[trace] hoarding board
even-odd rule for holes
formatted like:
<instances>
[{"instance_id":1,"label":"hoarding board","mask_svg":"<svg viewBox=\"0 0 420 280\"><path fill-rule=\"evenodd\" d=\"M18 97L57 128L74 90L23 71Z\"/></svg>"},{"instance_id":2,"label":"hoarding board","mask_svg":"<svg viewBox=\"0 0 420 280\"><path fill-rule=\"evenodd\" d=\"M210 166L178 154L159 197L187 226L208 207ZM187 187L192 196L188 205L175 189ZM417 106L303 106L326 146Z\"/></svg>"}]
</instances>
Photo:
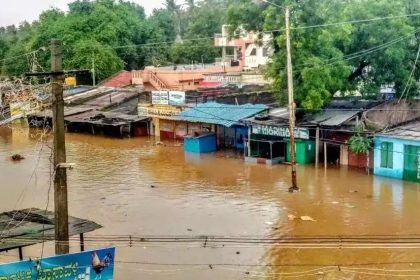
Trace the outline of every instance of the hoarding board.
<instances>
[{"instance_id":1,"label":"hoarding board","mask_svg":"<svg viewBox=\"0 0 420 280\"><path fill-rule=\"evenodd\" d=\"M91 280L97 279L108 280L114 280L114 268L115 248L106 248L97 250L59 256L45 258L38 260L31 260L0 265L0 280L15 280L19 279L26 280Z\"/></svg>"},{"instance_id":2,"label":"hoarding board","mask_svg":"<svg viewBox=\"0 0 420 280\"><path fill-rule=\"evenodd\" d=\"M253 134L270 136L276 136L280 137L289 138L290 136L290 132L288 127L280 127L265 125L253 125L252 128L252 132ZM309 130L306 128L296 128L294 129L295 133L295 138L304 139L309 139Z\"/></svg>"},{"instance_id":3,"label":"hoarding board","mask_svg":"<svg viewBox=\"0 0 420 280\"><path fill-rule=\"evenodd\" d=\"M181 106L185 105L186 99L186 97L185 92L179 91L170 91L169 94L169 105L177 106Z\"/></svg>"},{"instance_id":4,"label":"hoarding board","mask_svg":"<svg viewBox=\"0 0 420 280\"><path fill-rule=\"evenodd\" d=\"M152 104L155 105L168 105L169 103L169 93L166 91L152 91Z\"/></svg>"},{"instance_id":5,"label":"hoarding board","mask_svg":"<svg viewBox=\"0 0 420 280\"><path fill-rule=\"evenodd\" d=\"M172 117L178 114L183 111L179 108L170 106L152 106L144 104L139 104L138 107L138 114L139 116L152 117Z\"/></svg>"}]
</instances>

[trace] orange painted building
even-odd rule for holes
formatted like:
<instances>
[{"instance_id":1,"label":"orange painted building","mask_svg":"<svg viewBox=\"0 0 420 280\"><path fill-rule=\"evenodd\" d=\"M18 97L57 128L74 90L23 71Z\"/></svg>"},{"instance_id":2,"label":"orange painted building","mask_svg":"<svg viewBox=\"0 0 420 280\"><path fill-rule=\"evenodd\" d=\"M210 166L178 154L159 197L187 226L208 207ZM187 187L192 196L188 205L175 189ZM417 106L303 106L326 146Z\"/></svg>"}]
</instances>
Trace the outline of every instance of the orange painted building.
<instances>
[{"instance_id":1,"label":"orange painted building","mask_svg":"<svg viewBox=\"0 0 420 280\"><path fill-rule=\"evenodd\" d=\"M184 91L189 90L197 90L199 86L200 82L204 80L205 75L219 73L238 73L242 71L242 67L228 67L213 65L192 65L187 66L167 67L146 67L144 70L132 71L132 83L138 85L143 85L145 90L180 90Z\"/></svg>"}]
</instances>

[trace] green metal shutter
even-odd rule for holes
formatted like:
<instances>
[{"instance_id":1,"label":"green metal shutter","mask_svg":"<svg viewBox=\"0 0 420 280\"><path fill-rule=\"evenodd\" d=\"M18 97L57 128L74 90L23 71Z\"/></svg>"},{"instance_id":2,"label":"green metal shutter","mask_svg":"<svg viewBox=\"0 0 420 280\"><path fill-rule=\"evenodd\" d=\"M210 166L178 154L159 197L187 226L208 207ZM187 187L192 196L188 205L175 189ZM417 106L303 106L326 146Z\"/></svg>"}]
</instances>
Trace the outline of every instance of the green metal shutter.
<instances>
[{"instance_id":1,"label":"green metal shutter","mask_svg":"<svg viewBox=\"0 0 420 280\"><path fill-rule=\"evenodd\" d=\"M413 181L416 182L420 182L420 147L418 146L406 145L404 151L404 169L403 176L405 180Z\"/></svg>"},{"instance_id":2,"label":"green metal shutter","mask_svg":"<svg viewBox=\"0 0 420 280\"><path fill-rule=\"evenodd\" d=\"M393 143L391 142L388 143L387 156L387 168L391 168L392 170L393 166Z\"/></svg>"},{"instance_id":3,"label":"green metal shutter","mask_svg":"<svg viewBox=\"0 0 420 280\"><path fill-rule=\"evenodd\" d=\"M386 168L388 160L387 161L388 153L388 142L382 142L381 145L381 165L379 165L383 168Z\"/></svg>"}]
</instances>

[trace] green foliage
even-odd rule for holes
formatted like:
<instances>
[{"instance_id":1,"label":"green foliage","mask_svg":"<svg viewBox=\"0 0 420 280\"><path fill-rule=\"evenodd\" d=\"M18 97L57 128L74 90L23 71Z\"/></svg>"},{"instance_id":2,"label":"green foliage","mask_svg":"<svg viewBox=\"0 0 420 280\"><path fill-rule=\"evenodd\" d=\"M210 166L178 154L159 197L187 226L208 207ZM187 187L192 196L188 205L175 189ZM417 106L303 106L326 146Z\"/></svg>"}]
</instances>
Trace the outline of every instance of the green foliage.
<instances>
[{"instance_id":1,"label":"green foliage","mask_svg":"<svg viewBox=\"0 0 420 280\"><path fill-rule=\"evenodd\" d=\"M175 44L172 49L171 52L172 61L176 64L190 64L194 61L196 63L209 63L214 62L214 60L218 54L218 51L212 46L213 42L210 38L209 40L201 40L193 41L193 40L182 43Z\"/></svg>"},{"instance_id":2,"label":"green foliage","mask_svg":"<svg viewBox=\"0 0 420 280\"><path fill-rule=\"evenodd\" d=\"M200 40L199 38L212 37L214 33L219 32L224 21L226 4L226 0L217 0L189 1L186 7L177 5L175 1L167 1L166 9L156 9L150 17L146 18L143 7L128 1L100 0L77 0L69 4L68 13L55 9L46 10L40 15L39 20L31 24L25 23L18 27L12 26L5 28L0 28L0 59L7 58L6 62L0 63L1 74L13 76L19 76L31 70L28 61L28 57L21 55L50 45L51 39L60 39L63 43L64 58L63 62L65 67L69 69L91 69L92 62L94 57L99 81L122 69L141 69L147 65L163 66L178 63L189 63L193 60L199 62L213 62L217 52L212 40ZM50 55L47 51L38 54L37 59L42 68L49 69ZM185 38L185 42L173 43L178 32L181 38Z\"/></svg>"},{"instance_id":3,"label":"green foliage","mask_svg":"<svg viewBox=\"0 0 420 280\"><path fill-rule=\"evenodd\" d=\"M356 154L364 154L368 153L371 149L373 144L373 139L362 134L363 130L360 126L356 130L356 134L352 136L349 140L349 147L352 152Z\"/></svg>"},{"instance_id":4,"label":"green foliage","mask_svg":"<svg viewBox=\"0 0 420 280\"><path fill-rule=\"evenodd\" d=\"M284 0L271 1L280 6L288 5L291 9L292 35L292 52L294 68L294 84L297 106L311 109L324 107L336 92L345 92L357 89L367 97L376 97L381 86L395 83L398 92L400 95L413 66L413 62L420 39L419 34L409 36L416 30L420 29L420 17L408 17L401 16L420 12L420 1L386 0L371 1L367 0L345 1L317 0L318 1ZM278 94L279 100L284 104L287 98L287 90L286 55L283 10L262 1L246 0L232 0L228 13L228 20L234 30L240 26L256 31L278 30L273 32L276 52L267 73L274 81L273 87ZM337 25L331 23L396 16L392 19L353 24L349 23ZM366 51L399 38L404 38L396 43L375 51ZM415 72L415 79L420 79L420 69ZM308 28L300 28L306 26L319 26Z\"/></svg>"},{"instance_id":5,"label":"green foliage","mask_svg":"<svg viewBox=\"0 0 420 280\"><path fill-rule=\"evenodd\" d=\"M75 44L71 54L72 59L67 59L64 64L65 68L70 69L90 69L92 64L92 60L95 59L95 67L96 71L97 79L100 80L104 79L121 70L124 68L124 63L118 56L115 50L108 46L104 46L97 41L93 39L88 39L79 41Z\"/></svg>"}]
</instances>

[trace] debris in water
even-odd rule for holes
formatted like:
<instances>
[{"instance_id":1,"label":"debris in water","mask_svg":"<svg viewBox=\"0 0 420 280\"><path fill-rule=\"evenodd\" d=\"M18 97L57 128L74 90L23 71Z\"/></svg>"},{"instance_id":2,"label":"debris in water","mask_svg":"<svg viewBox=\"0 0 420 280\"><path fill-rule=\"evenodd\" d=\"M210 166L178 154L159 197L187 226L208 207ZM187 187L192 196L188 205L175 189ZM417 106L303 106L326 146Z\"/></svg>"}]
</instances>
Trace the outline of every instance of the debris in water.
<instances>
[{"instance_id":1,"label":"debris in water","mask_svg":"<svg viewBox=\"0 0 420 280\"><path fill-rule=\"evenodd\" d=\"M348 208L354 208L357 207L349 203L347 203L344 205Z\"/></svg>"},{"instance_id":2,"label":"debris in water","mask_svg":"<svg viewBox=\"0 0 420 280\"><path fill-rule=\"evenodd\" d=\"M186 230L191 232L193 230L189 228Z\"/></svg>"},{"instance_id":3,"label":"debris in water","mask_svg":"<svg viewBox=\"0 0 420 280\"><path fill-rule=\"evenodd\" d=\"M306 221L311 221L315 222L316 220L309 216L301 216L301 218L300 216L301 220Z\"/></svg>"},{"instance_id":4,"label":"debris in water","mask_svg":"<svg viewBox=\"0 0 420 280\"><path fill-rule=\"evenodd\" d=\"M239 255L240 253L241 252L237 251L236 254Z\"/></svg>"},{"instance_id":5,"label":"debris in water","mask_svg":"<svg viewBox=\"0 0 420 280\"><path fill-rule=\"evenodd\" d=\"M358 190L350 190L349 193L358 193Z\"/></svg>"},{"instance_id":6,"label":"debris in water","mask_svg":"<svg viewBox=\"0 0 420 280\"><path fill-rule=\"evenodd\" d=\"M268 225L273 225L275 223L271 222L267 221L267 222L264 223Z\"/></svg>"},{"instance_id":7,"label":"debris in water","mask_svg":"<svg viewBox=\"0 0 420 280\"><path fill-rule=\"evenodd\" d=\"M155 188L155 186L153 185L149 186L152 188Z\"/></svg>"},{"instance_id":8,"label":"debris in water","mask_svg":"<svg viewBox=\"0 0 420 280\"><path fill-rule=\"evenodd\" d=\"M337 201L333 201L332 204L339 204L339 202Z\"/></svg>"},{"instance_id":9,"label":"debris in water","mask_svg":"<svg viewBox=\"0 0 420 280\"><path fill-rule=\"evenodd\" d=\"M298 217L294 216L296 215L290 214L289 213L288 218L291 222L292 221L296 219Z\"/></svg>"},{"instance_id":10,"label":"debris in water","mask_svg":"<svg viewBox=\"0 0 420 280\"><path fill-rule=\"evenodd\" d=\"M25 159L22 155L18 154L13 154L11 157L12 160L15 161L20 161L24 159Z\"/></svg>"},{"instance_id":11,"label":"debris in water","mask_svg":"<svg viewBox=\"0 0 420 280\"><path fill-rule=\"evenodd\" d=\"M154 144L157 146L165 144L164 143L159 141Z\"/></svg>"}]
</instances>

